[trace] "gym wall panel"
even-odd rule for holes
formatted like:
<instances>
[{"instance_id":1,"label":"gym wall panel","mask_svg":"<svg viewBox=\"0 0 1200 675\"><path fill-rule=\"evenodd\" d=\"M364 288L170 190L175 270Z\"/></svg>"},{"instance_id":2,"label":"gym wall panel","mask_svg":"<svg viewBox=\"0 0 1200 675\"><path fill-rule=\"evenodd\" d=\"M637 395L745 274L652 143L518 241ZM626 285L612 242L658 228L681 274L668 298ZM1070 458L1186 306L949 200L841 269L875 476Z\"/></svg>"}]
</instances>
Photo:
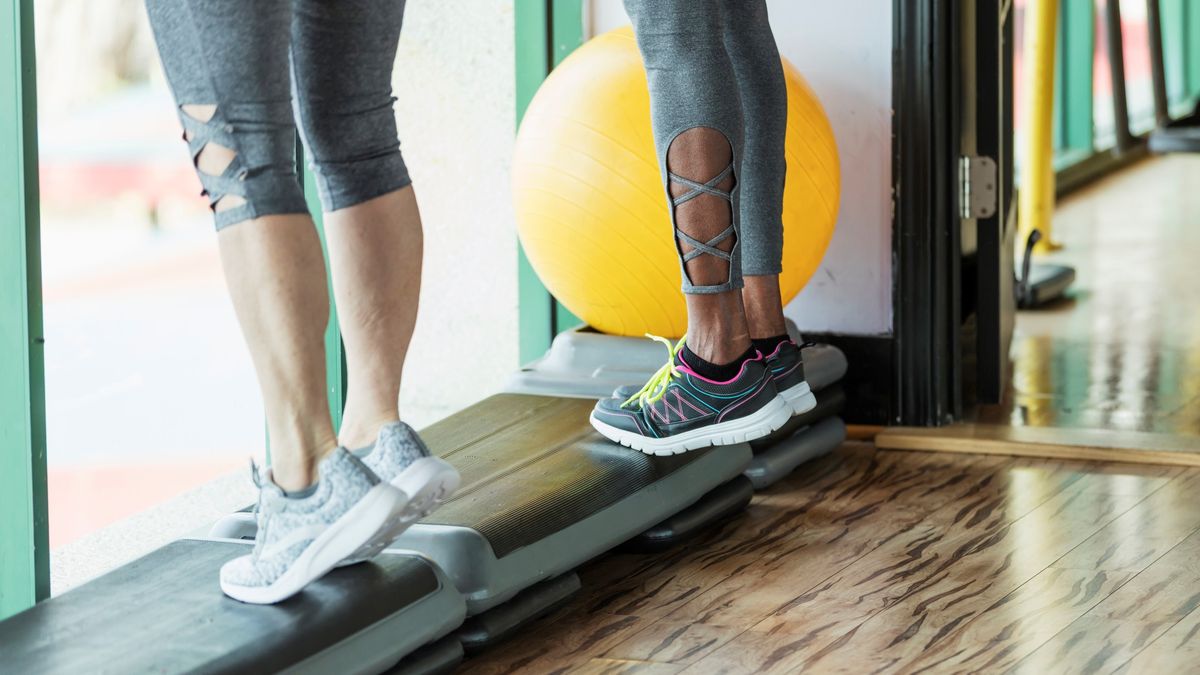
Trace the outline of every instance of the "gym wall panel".
<instances>
[{"instance_id":1,"label":"gym wall panel","mask_svg":"<svg viewBox=\"0 0 1200 675\"><path fill-rule=\"evenodd\" d=\"M891 193L892 41L892 3L887 0L852 0L835 4L820 0L768 0L772 24L781 53L801 70L818 94L833 125L838 142L842 173L842 188L839 225L822 264L805 290L788 306L787 312L803 332L880 335L892 333L892 198ZM629 23L621 0L587 0L586 27L592 35Z\"/></svg>"},{"instance_id":2,"label":"gym wall panel","mask_svg":"<svg viewBox=\"0 0 1200 675\"><path fill-rule=\"evenodd\" d=\"M393 83L402 149L412 175L424 223L425 241L424 279L416 332L406 365L400 409L409 421L420 427L442 418L495 391L505 382L518 358L516 232L509 187L515 123L514 0L448 0L444 2L410 2L407 6Z\"/></svg>"}]
</instances>

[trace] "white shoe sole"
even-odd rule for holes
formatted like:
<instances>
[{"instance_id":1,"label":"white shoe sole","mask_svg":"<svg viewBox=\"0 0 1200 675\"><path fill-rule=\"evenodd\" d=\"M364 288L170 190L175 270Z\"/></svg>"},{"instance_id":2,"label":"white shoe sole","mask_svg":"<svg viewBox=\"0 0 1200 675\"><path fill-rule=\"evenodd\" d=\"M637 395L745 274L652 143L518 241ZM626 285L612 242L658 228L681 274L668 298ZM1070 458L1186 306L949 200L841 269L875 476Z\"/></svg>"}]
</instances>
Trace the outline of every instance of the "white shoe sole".
<instances>
[{"instance_id":1,"label":"white shoe sole","mask_svg":"<svg viewBox=\"0 0 1200 675\"><path fill-rule=\"evenodd\" d=\"M379 539L388 534L389 525L406 509L409 501L405 495L391 485L377 484L343 515L312 541L280 577L268 586L245 586L221 581L221 589L227 595L241 602L253 604L274 604L287 599L327 573L343 560L361 550L374 546Z\"/></svg>"},{"instance_id":2,"label":"white shoe sole","mask_svg":"<svg viewBox=\"0 0 1200 675\"><path fill-rule=\"evenodd\" d=\"M808 412L816 406L817 400L810 387L807 382L802 382L780 392L780 396L784 398L791 407L793 414L798 415Z\"/></svg>"},{"instance_id":3,"label":"white shoe sole","mask_svg":"<svg viewBox=\"0 0 1200 675\"><path fill-rule=\"evenodd\" d=\"M675 455L712 446L731 445L750 441L766 436L784 425L792 417L792 405L777 395L773 400L754 413L745 417L691 430L664 438L653 438L617 428L597 419L594 414L590 418L593 427L608 439L644 453L659 456Z\"/></svg>"},{"instance_id":4,"label":"white shoe sole","mask_svg":"<svg viewBox=\"0 0 1200 675\"><path fill-rule=\"evenodd\" d=\"M386 526L385 531L370 544L340 563L339 566L352 565L375 557L397 539L409 526L427 516L445 501L458 488L461 479L457 470L446 461L436 457L424 457L415 461L392 480L391 485L403 492L408 500L401 512Z\"/></svg>"}]
</instances>

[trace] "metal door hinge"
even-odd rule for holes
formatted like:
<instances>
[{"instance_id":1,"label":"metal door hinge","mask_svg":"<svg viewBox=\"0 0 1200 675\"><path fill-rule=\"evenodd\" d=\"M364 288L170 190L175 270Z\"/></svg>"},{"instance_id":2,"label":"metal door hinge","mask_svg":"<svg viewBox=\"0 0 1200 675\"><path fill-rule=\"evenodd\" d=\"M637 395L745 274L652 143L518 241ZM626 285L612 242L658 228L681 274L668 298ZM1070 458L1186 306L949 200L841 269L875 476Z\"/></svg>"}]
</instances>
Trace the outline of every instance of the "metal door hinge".
<instances>
[{"instance_id":1,"label":"metal door hinge","mask_svg":"<svg viewBox=\"0 0 1200 675\"><path fill-rule=\"evenodd\" d=\"M993 158L985 156L962 156L960 160L960 193L961 215L962 219L980 219L989 218L996 214L998 203L997 189L998 177L997 164Z\"/></svg>"}]
</instances>

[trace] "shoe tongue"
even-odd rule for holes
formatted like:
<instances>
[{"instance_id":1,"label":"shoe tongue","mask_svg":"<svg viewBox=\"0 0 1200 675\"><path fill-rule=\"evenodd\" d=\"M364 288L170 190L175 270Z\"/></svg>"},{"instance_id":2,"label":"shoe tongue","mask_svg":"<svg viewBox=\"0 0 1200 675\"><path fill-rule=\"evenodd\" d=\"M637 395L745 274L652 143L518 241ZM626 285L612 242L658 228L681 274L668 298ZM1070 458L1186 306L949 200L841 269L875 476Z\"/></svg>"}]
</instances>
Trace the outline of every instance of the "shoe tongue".
<instances>
[{"instance_id":1,"label":"shoe tongue","mask_svg":"<svg viewBox=\"0 0 1200 675\"><path fill-rule=\"evenodd\" d=\"M279 485L274 482L273 475L269 469L264 474L263 478L259 487L260 491L260 505L272 504L271 505L286 503L286 492Z\"/></svg>"},{"instance_id":2,"label":"shoe tongue","mask_svg":"<svg viewBox=\"0 0 1200 675\"><path fill-rule=\"evenodd\" d=\"M428 452L427 448L422 440L413 428L402 420L386 424L381 428L377 445L400 449L410 446L415 446Z\"/></svg>"},{"instance_id":3,"label":"shoe tongue","mask_svg":"<svg viewBox=\"0 0 1200 675\"><path fill-rule=\"evenodd\" d=\"M676 366L685 366L690 367L684 359L683 356L683 350L682 348L676 352L674 356L673 361Z\"/></svg>"},{"instance_id":4,"label":"shoe tongue","mask_svg":"<svg viewBox=\"0 0 1200 675\"><path fill-rule=\"evenodd\" d=\"M383 425L380 429L377 438L377 445L382 445L394 443L400 438L405 437L406 425L402 422L398 420Z\"/></svg>"}]
</instances>

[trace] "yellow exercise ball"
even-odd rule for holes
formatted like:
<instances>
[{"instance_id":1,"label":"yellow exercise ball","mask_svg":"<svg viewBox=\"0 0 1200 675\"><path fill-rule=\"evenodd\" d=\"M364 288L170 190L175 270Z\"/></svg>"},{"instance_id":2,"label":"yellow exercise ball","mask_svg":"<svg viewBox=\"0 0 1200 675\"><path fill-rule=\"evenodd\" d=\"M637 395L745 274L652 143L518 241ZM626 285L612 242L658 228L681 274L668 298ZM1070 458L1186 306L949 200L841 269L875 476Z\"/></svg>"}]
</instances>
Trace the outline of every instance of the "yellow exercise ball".
<instances>
[{"instance_id":1,"label":"yellow exercise ball","mask_svg":"<svg viewBox=\"0 0 1200 675\"><path fill-rule=\"evenodd\" d=\"M631 28L601 34L579 48L551 72L528 107L517 138L513 166L514 203L520 239L530 262L545 286L567 309L597 330L611 334L681 336L686 330L686 309L680 289L681 275L651 128L647 82ZM786 149L787 172L783 209L784 236L783 267L780 283L784 303L792 300L816 270L832 236L838 213L840 177L836 143L824 110L802 75L785 60L788 101Z\"/></svg>"}]
</instances>

